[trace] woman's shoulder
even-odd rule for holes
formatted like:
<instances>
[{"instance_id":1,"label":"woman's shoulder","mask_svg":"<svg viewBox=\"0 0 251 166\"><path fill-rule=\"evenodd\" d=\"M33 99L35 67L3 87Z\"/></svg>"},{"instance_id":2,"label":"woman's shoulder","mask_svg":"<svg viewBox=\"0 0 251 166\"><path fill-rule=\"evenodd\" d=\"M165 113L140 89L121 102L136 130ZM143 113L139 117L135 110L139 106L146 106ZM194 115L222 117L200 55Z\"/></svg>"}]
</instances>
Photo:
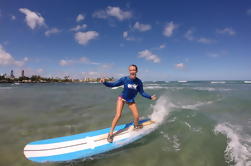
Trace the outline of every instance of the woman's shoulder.
<instances>
[{"instance_id":1,"label":"woman's shoulder","mask_svg":"<svg viewBox=\"0 0 251 166\"><path fill-rule=\"evenodd\" d=\"M119 79L120 80L124 81L128 79L128 76L124 76Z\"/></svg>"},{"instance_id":2,"label":"woman's shoulder","mask_svg":"<svg viewBox=\"0 0 251 166\"><path fill-rule=\"evenodd\" d=\"M141 83L142 83L141 79L140 79L137 77L136 76L137 81Z\"/></svg>"}]
</instances>

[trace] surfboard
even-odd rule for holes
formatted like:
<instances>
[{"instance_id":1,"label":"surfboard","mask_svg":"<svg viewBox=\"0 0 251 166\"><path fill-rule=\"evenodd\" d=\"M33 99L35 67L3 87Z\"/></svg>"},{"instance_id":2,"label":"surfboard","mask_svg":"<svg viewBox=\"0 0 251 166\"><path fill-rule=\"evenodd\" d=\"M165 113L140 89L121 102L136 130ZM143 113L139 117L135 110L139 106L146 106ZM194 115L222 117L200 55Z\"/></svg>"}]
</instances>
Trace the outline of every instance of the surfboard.
<instances>
[{"instance_id":1,"label":"surfboard","mask_svg":"<svg viewBox=\"0 0 251 166\"><path fill-rule=\"evenodd\" d=\"M37 141L29 143L24 147L24 154L26 158L34 162L44 163L45 162L61 162L87 158L96 155L119 148L135 141L141 138L147 134L147 130L150 130L154 122L149 119L139 120L139 124L143 124L143 129L134 129L133 123L129 123L116 126L114 130L114 138L112 143L107 142L107 136L110 130L110 128L103 129L99 130L67 136Z\"/></svg>"}]
</instances>

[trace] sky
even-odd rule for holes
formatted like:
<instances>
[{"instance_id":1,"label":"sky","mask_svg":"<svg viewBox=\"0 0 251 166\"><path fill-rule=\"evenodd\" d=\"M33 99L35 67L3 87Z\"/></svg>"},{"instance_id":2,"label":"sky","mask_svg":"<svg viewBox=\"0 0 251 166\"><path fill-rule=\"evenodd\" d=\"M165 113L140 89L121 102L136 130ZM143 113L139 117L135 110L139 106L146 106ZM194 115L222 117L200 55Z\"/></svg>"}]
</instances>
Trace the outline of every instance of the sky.
<instances>
[{"instance_id":1,"label":"sky","mask_svg":"<svg viewBox=\"0 0 251 166\"><path fill-rule=\"evenodd\" d=\"M35 1L21 0L0 0L0 74L9 73L14 70L14 76L20 76L23 69L26 76L39 75L46 77L61 77L68 76L72 78L97 77L113 77L117 78L128 75L128 66L135 63L139 68L138 77L145 81L154 81L161 80L165 81L180 80L251 80L251 1L247 0L238 1L234 0L212 0L208 1L192 0L171 0L167 1L161 0L76 0L72 1L66 0L39 0Z\"/></svg>"}]
</instances>

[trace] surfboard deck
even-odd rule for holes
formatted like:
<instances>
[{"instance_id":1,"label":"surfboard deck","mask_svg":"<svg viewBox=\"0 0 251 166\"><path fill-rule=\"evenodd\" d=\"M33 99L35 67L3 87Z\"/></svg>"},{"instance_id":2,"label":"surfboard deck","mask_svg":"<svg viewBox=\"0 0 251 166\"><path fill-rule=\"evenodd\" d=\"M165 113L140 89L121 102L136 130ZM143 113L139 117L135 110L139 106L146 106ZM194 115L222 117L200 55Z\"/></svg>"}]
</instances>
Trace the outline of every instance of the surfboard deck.
<instances>
[{"instance_id":1,"label":"surfboard deck","mask_svg":"<svg viewBox=\"0 0 251 166\"><path fill-rule=\"evenodd\" d=\"M146 130L152 126L155 123L149 119L139 120L139 124L143 124L143 129L139 129L135 130L133 124L134 123L129 123L116 126L114 130L114 138L112 143L107 142L107 138L110 128L103 129L74 135L55 138L37 141L29 143L24 147L24 154L26 158L32 161L41 163L46 162L58 162L69 161L77 159L82 159L86 158L109 151L116 149L133 142L143 137L148 132L144 132L141 130Z\"/></svg>"}]
</instances>

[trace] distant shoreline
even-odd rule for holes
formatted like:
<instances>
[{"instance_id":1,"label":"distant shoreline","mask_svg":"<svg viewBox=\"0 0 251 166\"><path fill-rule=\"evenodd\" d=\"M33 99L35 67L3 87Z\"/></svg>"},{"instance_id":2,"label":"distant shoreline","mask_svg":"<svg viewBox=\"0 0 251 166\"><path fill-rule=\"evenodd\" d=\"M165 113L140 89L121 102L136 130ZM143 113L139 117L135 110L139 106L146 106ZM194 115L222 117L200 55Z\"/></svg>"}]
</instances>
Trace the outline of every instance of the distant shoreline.
<instances>
[{"instance_id":1,"label":"distant shoreline","mask_svg":"<svg viewBox=\"0 0 251 166\"><path fill-rule=\"evenodd\" d=\"M67 83L65 82L72 83L95 83L100 81L102 79L100 78L85 78L81 80L82 79L72 79L68 77L63 78L44 78L40 76L35 75L31 77L25 77L25 76L17 78L11 77L0 76L0 83ZM114 81L114 79L112 76L111 78L107 78L108 81Z\"/></svg>"}]
</instances>

